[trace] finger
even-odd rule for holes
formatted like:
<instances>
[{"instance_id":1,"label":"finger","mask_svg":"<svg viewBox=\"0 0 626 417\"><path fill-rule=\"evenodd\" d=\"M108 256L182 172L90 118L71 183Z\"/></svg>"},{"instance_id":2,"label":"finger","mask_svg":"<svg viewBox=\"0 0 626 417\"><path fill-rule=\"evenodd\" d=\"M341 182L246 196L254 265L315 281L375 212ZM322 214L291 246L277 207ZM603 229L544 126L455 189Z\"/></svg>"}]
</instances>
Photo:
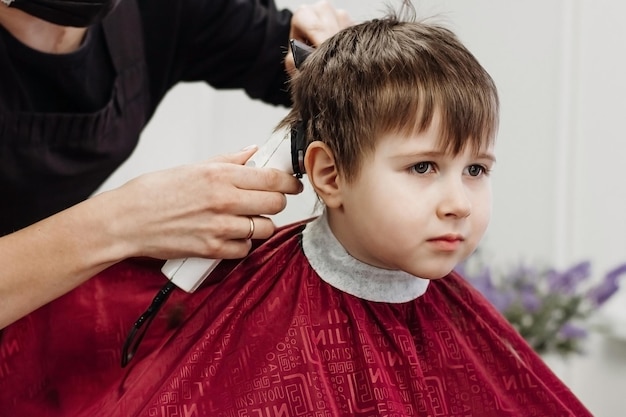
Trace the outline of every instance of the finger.
<instances>
[{"instance_id":1,"label":"finger","mask_svg":"<svg viewBox=\"0 0 626 417\"><path fill-rule=\"evenodd\" d=\"M235 240L265 239L273 235L275 229L275 225L272 220L264 216L252 215L239 215L221 219L222 222L220 239L224 241Z\"/></svg>"},{"instance_id":2,"label":"finger","mask_svg":"<svg viewBox=\"0 0 626 417\"><path fill-rule=\"evenodd\" d=\"M193 231L194 239L201 243L196 247L200 248L197 252L197 256L221 259L226 258L236 258L245 256L250 248L248 243L253 239L266 239L273 235L277 227L272 220L262 216L234 215L228 216L220 216L220 229L216 229L207 222L204 228L199 228Z\"/></svg>"},{"instance_id":3,"label":"finger","mask_svg":"<svg viewBox=\"0 0 626 417\"><path fill-rule=\"evenodd\" d=\"M249 252L251 248L251 240L238 239L234 240L224 241L221 245L218 251L211 253L209 257L215 259L237 259L244 258Z\"/></svg>"},{"instance_id":4,"label":"finger","mask_svg":"<svg viewBox=\"0 0 626 417\"><path fill-rule=\"evenodd\" d=\"M299 179L288 173L272 168L257 168L227 163L209 163L200 165L186 177L190 179L184 184L185 192L177 191L173 198L177 206L183 201L187 202L175 216L184 218L191 214L207 211L214 214L233 215L271 215L279 213L286 207L286 194L293 195L301 193L304 187Z\"/></svg>"},{"instance_id":5,"label":"finger","mask_svg":"<svg viewBox=\"0 0 626 417\"><path fill-rule=\"evenodd\" d=\"M335 9L329 2L324 0L312 5L304 5L299 7L294 13L292 18L291 37L317 46L340 30L352 24L348 14L345 10Z\"/></svg>"},{"instance_id":6,"label":"finger","mask_svg":"<svg viewBox=\"0 0 626 417\"><path fill-rule=\"evenodd\" d=\"M274 234L276 227L272 220L261 216L233 216L227 223L224 228L225 234L220 240L218 244L207 245L207 253L200 255L220 259L236 259L241 258L247 255L251 247L250 241L253 239L266 239L270 237Z\"/></svg>"},{"instance_id":7,"label":"finger","mask_svg":"<svg viewBox=\"0 0 626 417\"><path fill-rule=\"evenodd\" d=\"M349 15L344 9L336 9L327 1L321 1L313 5L301 5L293 14L291 23L290 38L299 40L309 44L317 46L340 30L354 24ZM289 76L293 76L296 69L295 63L290 44L284 63L285 68Z\"/></svg>"},{"instance_id":8,"label":"finger","mask_svg":"<svg viewBox=\"0 0 626 417\"><path fill-rule=\"evenodd\" d=\"M220 234L214 237L222 241L237 240L264 239L272 236L275 230L275 225L272 220L266 217L257 215L231 215L233 216L223 217L220 219L221 225ZM216 234L213 231L211 235Z\"/></svg>"},{"instance_id":9,"label":"finger","mask_svg":"<svg viewBox=\"0 0 626 417\"><path fill-rule=\"evenodd\" d=\"M243 165L258 149L258 145L251 145L244 148L237 152L219 155L209 159L208 162L216 162L233 163L239 165Z\"/></svg>"},{"instance_id":10,"label":"finger","mask_svg":"<svg viewBox=\"0 0 626 417\"><path fill-rule=\"evenodd\" d=\"M251 190L277 192L287 194L299 194L303 189L303 185L301 181L291 174L274 168L261 168L245 166L243 167L238 167L237 171L233 177L233 185L242 190Z\"/></svg>"},{"instance_id":11,"label":"finger","mask_svg":"<svg viewBox=\"0 0 626 417\"><path fill-rule=\"evenodd\" d=\"M355 23L352 19L347 11L343 9L337 9L336 11L336 15L339 26L342 29L346 28L355 24Z\"/></svg>"},{"instance_id":12,"label":"finger","mask_svg":"<svg viewBox=\"0 0 626 417\"><path fill-rule=\"evenodd\" d=\"M286 196L282 193L278 192L272 192L252 190L241 190L237 199L236 205L232 205L229 209L229 213L234 214L239 216L244 215L257 215L261 216L266 215L274 215L279 213L284 210L287 204ZM240 238L243 236L238 236L236 237Z\"/></svg>"},{"instance_id":13,"label":"finger","mask_svg":"<svg viewBox=\"0 0 626 417\"><path fill-rule=\"evenodd\" d=\"M243 237L244 240L257 239L264 239L268 238L272 236L275 230L275 225L272 220L262 216L240 216L246 220L244 228L245 235Z\"/></svg>"},{"instance_id":14,"label":"finger","mask_svg":"<svg viewBox=\"0 0 626 417\"><path fill-rule=\"evenodd\" d=\"M250 228L248 233L244 239L247 240L253 238L255 230L255 225L253 216L248 216L249 223Z\"/></svg>"}]
</instances>

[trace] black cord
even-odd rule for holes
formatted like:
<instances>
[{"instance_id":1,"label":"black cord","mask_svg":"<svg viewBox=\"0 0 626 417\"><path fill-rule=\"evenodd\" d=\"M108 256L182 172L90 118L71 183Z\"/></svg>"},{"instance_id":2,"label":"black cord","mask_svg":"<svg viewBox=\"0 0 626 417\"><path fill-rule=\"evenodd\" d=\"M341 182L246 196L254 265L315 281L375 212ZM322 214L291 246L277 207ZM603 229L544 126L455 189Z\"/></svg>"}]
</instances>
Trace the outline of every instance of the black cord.
<instances>
[{"instance_id":1,"label":"black cord","mask_svg":"<svg viewBox=\"0 0 626 417\"><path fill-rule=\"evenodd\" d=\"M147 309L136 321L130 331L123 345L121 357L121 367L124 368L134 356L136 351L152 321L162 306L169 297L170 293L176 286L172 281L168 281L158 292Z\"/></svg>"}]
</instances>

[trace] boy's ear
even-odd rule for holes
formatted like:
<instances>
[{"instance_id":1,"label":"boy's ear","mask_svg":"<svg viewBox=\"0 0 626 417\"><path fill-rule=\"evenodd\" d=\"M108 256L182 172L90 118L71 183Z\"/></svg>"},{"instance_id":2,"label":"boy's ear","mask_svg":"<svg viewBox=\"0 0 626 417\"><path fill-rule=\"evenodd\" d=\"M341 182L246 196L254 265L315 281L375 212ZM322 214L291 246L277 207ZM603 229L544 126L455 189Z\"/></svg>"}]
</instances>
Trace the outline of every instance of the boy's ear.
<instances>
[{"instance_id":1,"label":"boy's ear","mask_svg":"<svg viewBox=\"0 0 626 417\"><path fill-rule=\"evenodd\" d=\"M304 160L306 174L316 193L324 202L327 207L332 208L338 208L341 204L341 189L334 157L329 147L321 141L313 141L308 145Z\"/></svg>"}]
</instances>

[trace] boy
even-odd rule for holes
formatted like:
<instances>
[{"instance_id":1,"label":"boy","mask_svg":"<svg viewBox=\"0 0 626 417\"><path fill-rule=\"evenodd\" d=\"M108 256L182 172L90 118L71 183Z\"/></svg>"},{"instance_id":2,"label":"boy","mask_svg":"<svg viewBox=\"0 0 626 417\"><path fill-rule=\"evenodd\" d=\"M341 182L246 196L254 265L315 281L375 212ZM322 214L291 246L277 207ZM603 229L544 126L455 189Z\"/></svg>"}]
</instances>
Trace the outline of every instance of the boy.
<instances>
[{"instance_id":1,"label":"boy","mask_svg":"<svg viewBox=\"0 0 626 417\"><path fill-rule=\"evenodd\" d=\"M101 378L103 389L79 407L74 401L74 415L188 416L584 416L591 415L540 360L501 316L451 269L475 250L488 224L491 201L489 175L495 161L494 146L498 117L498 99L493 80L451 32L438 26L391 16L350 27L320 46L303 65L291 84L294 107L280 128L301 127L309 143L304 161L307 175L324 206L323 214L311 221L288 226L257 246L243 261L223 261L202 288L193 294L175 293L168 305L185 307L173 329L167 329L167 318L158 317L130 366L122 371L107 367L99 351L86 367L88 376ZM97 286L100 280L119 286L122 303L144 306L133 300L138 282L162 284L158 263L144 261L117 265L86 284ZM129 322L136 313L105 312L94 316L100 328ZM55 400L72 396L58 383ZM113 346L102 340L99 350Z\"/></svg>"}]
</instances>

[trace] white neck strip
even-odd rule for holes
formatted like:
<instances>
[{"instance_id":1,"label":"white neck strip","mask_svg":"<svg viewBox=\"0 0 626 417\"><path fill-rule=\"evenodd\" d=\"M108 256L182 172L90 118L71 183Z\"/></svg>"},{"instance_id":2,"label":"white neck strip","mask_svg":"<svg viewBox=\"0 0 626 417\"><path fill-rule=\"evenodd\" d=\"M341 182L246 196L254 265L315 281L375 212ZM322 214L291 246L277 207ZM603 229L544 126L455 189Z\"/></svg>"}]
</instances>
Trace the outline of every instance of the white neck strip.
<instances>
[{"instance_id":1,"label":"white neck strip","mask_svg":"<svg viewBox=\"0 0 626 417\"><path fill-rule=\"evenodd\" d=\"M303 233L302 243L304 253L312 267L323 280L330 285L344 292L369 301L393 303L402 303L414 300L425 293L429 284L429 280L417 277L400 270L386 270L366 264L352 257L343 247L329 228L325 210L322 215L307 225Z\"/></svg>"}]
</instances>

